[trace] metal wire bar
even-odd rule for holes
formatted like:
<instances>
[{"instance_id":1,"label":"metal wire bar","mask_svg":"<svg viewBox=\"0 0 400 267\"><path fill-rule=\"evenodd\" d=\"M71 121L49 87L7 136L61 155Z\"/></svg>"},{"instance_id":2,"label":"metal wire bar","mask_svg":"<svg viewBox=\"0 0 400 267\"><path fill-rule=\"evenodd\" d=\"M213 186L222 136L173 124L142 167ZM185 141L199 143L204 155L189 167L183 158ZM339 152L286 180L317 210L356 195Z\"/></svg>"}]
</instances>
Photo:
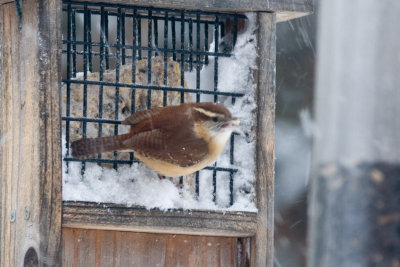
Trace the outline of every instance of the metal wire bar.
<instances>
[{"instance_id":1,"label":"metal wire bar","mask_svg":"<svg viewBox=\"0 0 400 267\"><path fill-rule=\"evenodd\" d=\"M198 53L196 56L197 65L196 63L196 89L200 90L200 66L201 68L200 60L200 56ZM197 27L196 28L197 32L196 37L196 51L200 51L200 15L198 12L196 20ZM198 92L196 95L196 102L200 102L200 95Z\"/></svg>"},{"instance_id":2,"label":"metal wire bar","mask_svg":"<svg viewBox=\"0 0 400 267\"><path fill-rule=\"evenodd\" d=\"M176 26L175 17L172 17L171 23L172 39L172 50L176 50ZM173 60L176 61L176 52L173 52ZM164 49L166 48L168 47L164 47Z\"/></svg>"},{"instance_id":3,"label":"metal wire bar","mask_svg":"<svg viewBox=\"0 0 400 267\"><path fill-rule=\"evenodd\" d=\"M138 32L137 36L138 38L138 42L135 48L136 49L138 50L138 57L140 61L142 58L142 49L140 49L138 48L142 47L141 35L142 24L142 20L136 16L135 17L138 21L137 26ZM135 14L136 14L137 10L135 8L134 13Z\"/></svg>"},{"instance_id":4,"label":"metal wire bar","mask_svg":"<svg viewBox=\"0 0 400 267\"><path fill-rule=\"evenodd\" d=\"M100 47L100 57L99 76L99 80L103 82L103 76L105 69L105 60L104 56L105 52L104 46L105 42L104 27L105 29L105 16L104 7L101 7L100 28L101 26L100 37L100 43L102 44ZM99 113L98 117L101 118L103 117L103 85L99 85ZM102 127L103 125L100 121L98 124L98 137L102 137ZM99 158L97 159L101 159L101 153L99 153L97 157ZM99 164L101 164L100 161Z\"/></svg>"},{"instance_id":5,"label":"metal wire bar","mask_svg":"<svg viewBox=\"0 0 400 267\"><path fill-rule=\"evenodd\" d=\"M181 12L180 24L181 30L181 40L180 38L181 44L181 51L185 51L184 47L185 39L185 34L184 36L185 28L185 14L183 10ZM184 79L184 74L185 58L185 54L181 52L177 52L180 53L180 65L181 87L183 88L185 84ZM181 103L185 102L184 101L184 92L181 91Z\"/></svg>"},{"instance_id":6,"label":"metal wire bar","mask_svg":"<svg viewBox=\"0 0 400 267\"><path fill-rule=\"evenodd\" d=\"M209 23L207 22L205 22L204 25L204 36L205 40L204 45L204 49L205 51L209 51L209 47L208 36L209 33L208 32ZM209 62L208 60L208 56L209 55L205 54L205 63L207 66Z\"/></svg>"},{"instance_id":7,"label":"metal wire bar","mask_svg":"<svg viewBox=\"0 0 400 267\"><path fill-rule=\"evenodd\" d=\"M133 160L133 162L126 160L103 159L92 158L84 159L78 159L67 157L65 157L64 160L68 162L95 162L108 163L112 163L117 162L117 164L130 164L134 162L141 162L138 160ZM214 166L209 166L204 168L206 170L213 170L221 172L236 172L239 170L232 168L226 168Z\"/></svg>"},{"instance_id":8,"label":"metal wire bar","mask_svg":"<svg viewBox=\"0 0 400 267\"><path fill-rule=\"evenodd\" d=\"M68 4L67 24L67 38L72 39L72 31L71 26L72 28L72 9L70 4ZM67 78L70 79L71 77L71 44L67 44ZM70 116L70 83L66 83L66 116ZM69 143L70 135L69 137L70 127L70 121L66 121L66 148L67 146L66 157L70 156L69 155ZM67 170L68 172L69 165L67 161L66 164Z\"/></svg>"},{"instance_id":9,"label":"metal wire bar","mask_svg":"<svg viewBox=\"0 0 400 267\"><path fill-rule=\"evenodd\" d=\"M137 12L135 8L134 11L134 16L132 19L133 26L132 29L133 30L132 37L132 42L133 46L132 51L132 72L131 74L132 84L136 84L136 61L137 51L136 46L138 45L137 42ZM135 113L136 93L136 88L132 88L131 93L131 114ZM130 160L133 161L134 157L134 153L130 151Z\"/></svg>"},{"instance_id":10,"label":"metal wire bar","mask_svg":"<svg viewBox=\"0 0 400 267\"><path fill-rule=\"evenodd\" d=\"M230 140L230 165L233 166L234 164L234 140L235 136L236 135L232 134ZM229 177L229 183L230 201L230 205L233 205L234 198L233 193L233 172L230 172ZM232 97L232 105L234 105L236 100L236 98L234 97Z\"/></svg>"},{"instance_id":11,"label":"metal wire bar","mask_svg":"<svg viewBox=\"0 0 400 267\"><path fill-rule=\"evenodd\" d=\"M159 55L158 50L159 52L158 39L158 21L156 17L153 17L154 29L154 45L156 49L156 50L154 54L156 56L158 56Z\"/></svg>"},{"instance_id":12,"label":"metal wire bar","mask_svg":"<svg viewBox=\"0 0 400 267\"><path fill-rule=\"evenodd\" d=\"M215 18L215 27L214 31L215 37L214 35L215 43L215 53L218 53L219 39L219 30L218 32L219 26L219 19L217 15ZM214 91L216 92L218 89L218 57L214 57ZM216 180L216 175L217 175L215 170L213 170L213 186L214 190L213 197L213 201L216 202L216 191L217 187ZM216 103L218 100L218 95L214 95L214 102ZM216 166L217 165L217 161L213 164Z\"/></svg>"},{"instance_id":13,"label":"metal wire bar","mask_svg":"<svg viewBox=\"0 0 400 267\"><path fill-rule=\"evenodd\" d=\"M148 47L151 48L152 46L152 10L148 10L148 18L149 16L148 23ZM152 64L151 60L152 54L151 50L148 50L148 54L147 58L148 62L148 84L151 84L152 73L151 68L152 70ZM147 108L150 109L151 107L151 89L148 89Z\"/></svg>"},{"instance_id":14,"label":"metal wire bar","mask_svg":"<svg viewBox=\"0 0 400 267\"><path fill-rule=\"evenodd\" d=\"M83 51L71 51L70 54L84 55L86 53ZM206 62L200 59L200 61L194 60L193 59L192 63L195 64L199 63L200 65L204 65ZM100 58L100 53L98 52L92 52L92 56L99 56ZM125 59L131 59L134 57L130 55L125 55ZM114 55L109 55L109 58L116 58L116 56ZM65 50L61 51L65 54L67 53L67 50ZM189 60L185 60L184 63L188 63L190 62ZM152 49L155 51L156 51L156 49ZM159 49L162 51L162 48ZM171 50L167 50L167 52L169 51ZM200 53L198 54L202 54L204 53ZM195 51L194 54L196 54ZM131 47L133 46L128 46ZM141 49L140 47L139 49Z\"/></svg>"},{"instance_id":15,"label":"metal wire bar","mask_svg":"<svg viewBox=\"0 0 400 267\"><path fill-rule=\"evenodd\" d=\"M76 11L74 10L72 10L72 22L71 20L72 26L72 40L75 41L76 41ZM76 77L77 70L76 69L76 53L73 53L72 56L73 63L72 64L72 73L73 77ZM76 44L73 44L72 47L73 51L76 51ZM71 54L71 51L70 52Z\"/></svg>"},{"instance_id":16,"label":"metal wire bar","mask_svg":"<svg viewBox=\"0 0 400 267\"><path fill-rule=\"evenodd\" d=\"M138 10L147 11L151 10L153 12L167 12L165 11L179 13L183 10L179 9L169 8L161 8L141 6L133 6L120 4L104 3L85 2L64 0L65 3L72 4L77 6L81 6L85 3L89 6L98 7L108 7L116 9L117 8L123 8L127 10L131 10L135 9ZM185 10L185 12L188 16L192 14L200 13L204 15L224 17L231 17L238 16L238 17L246 19L246 16L242 14L224 13L210 11L196 10Z\"/></svg>"},{"instance_id":17,"label":"metal wire bar","mask_svg":"<svg viewBox=\"0 0 400 267\"><path fill-rule=\"evenodd\" d=\"M218 91L202 90L173 87L169 87L149 85L134 84L126 83L119 83L113 82L81 80L70 79L66 79L62 81L65 82L79 84L104 85L105 86L116 86L123 87L136 88L152 90L158 90L175 91L185 93L185 92L190 93L197 93L213 95L224 96L231 96L240 97L244 96L244 93L222 92Z\"/></svg>"},{"instance_id":18,"label":"metal wire bar","mask_svg":"<svg viewBox=\"0 0 400 267\"><path fill-rule=\"evenodd\" d=\"M167 48L168 46L168 22L167 20L168 16L168 12L165 12L164 29L164 48ZM164 53L164 76L163 78L164 86L167 86L168 82L168 66L167 62L168 58L168 53ZM167 91L163 91L163 106L166 106L167 104Z\"/></svg>"},{"instance_id":19,"label":"metal wire bar","mask_svg":"<svg viewBox=\"0 0 400 267\"><path fill-rule=\"evenodd\" d=\"M108 23L108 11L103 11L105 12L104 21L104 27L105 45L105 55L106 69L109 69L109 46Z\"/></svg>"},{"instance_id":20,"label":"metal wire bar","mask_svg":"<svg viewBox=\"0 0 400 267\"><path fill-rule=\"evenodd\" d=\"M92 44L91 31L92 33L91 26L91 10L89 9L87 9L87 25L88 31L84 33L87 34L87 42L89 43L88 48L88 64L89 64L88 69L91 73L93 71L92 56L92 49L91 42Z\"/></svg>"},{"instance_id":21,"label":"metal wire bar","mask_svg":"<svg viewBox=\"0 0 400 267\"><path fill-rule=\"evenodd\" d=\"M87 5L84 5L84 42L86 43L88 42L87 37L88 37L88 33L90 30L88 26L88 9ZM90 46L86 44L85 43L84 48L85 53L83 58L84 66L83 65L84 71L83 70L84 76L83 75L84 80L87 80L88 64L88 46ZM82 108L83 113L82 115L83 117L87 117L87 86L85 83L83 86L83 110ZM83 137L86 137L86 132L87 122L83 120L82 130L83 128L82 133ZM85 164L83 161L81 169L81 173L83 176L85 169Z\"/></svg>"},{"instance_id":22,"label":"metal wire bar","mask_svg":"<svg viewBox=\"0 0 400 267\"><path fill-rule=\"evenodd\" d=\"M126 56L125 39L125 21L126 15L125 17L125 12L122 12L121 17L121 40L122 52L121 50L122 56L122 62L121 60L122 65L125 65L126 63L125 58L126 60Z\"/></svg>"},{"instance_id":23,"label":"metal wire bar","mask_svg":"<svg viewBox=\"0 0 400 267\"><path fill-rule=\"evenodd\" d=\"M168 53L178 53L192 55L201 55L212 56L225 57L229 57L232 55L229 53L219 52L201 51L185 50L183 47L181 50L165 48L157 48L152 46L150 47L135 46L136 49L142 51L142 50L149 51ZM116 49L123 47L123 48L132 49L135 47L131 45L124 45L124 46L116 44L107 44L107 47L118 48ZM82 45L89 44L82 41L69 41L65 40L62 44L69 44L67 43L74 44ZM101 43L93 42L90 44L93 46L101 46ZM83 54L83 52L75 52L78 54ZM113 55L109 55L110 58Z\"/></svg>"},{"instance_id":24,"label":"metal wire bar","mask_svg":"<svg viewBox=\"0 0 400 267\"><path fill-rule=\"evenodd\" d=\"M118 47L116 50L116 61L115 76L116 74L115 80L117 84L119 84L120 76L120 50ZM122 32L121 25L121 18L122 14L121 12L121 8L118 8L117 25L117 44L120 44L121 40L121 30ZM115 89L115 120L118 120L119 102L119 86L116 86ZM118 135L118 125L114 125L114 135ZM114 150L114 160L117 160L118 152ZM117 166L117 164L118 163L114 162L113 166L116 170Z\"/></svg>"},{"instance_id":25,"label":"metal wire bar","mask_svg":"<svg viewBox=\"0 0 400 267\"><path fill-rule=\"evenodd\" d=\"M193 21L194 20L190 19L189 24L189 50L192 51L193 51ZM193 55L191 52L189 55L189 70L192 71L193 69Z\"/></svg>"}]
</instances>

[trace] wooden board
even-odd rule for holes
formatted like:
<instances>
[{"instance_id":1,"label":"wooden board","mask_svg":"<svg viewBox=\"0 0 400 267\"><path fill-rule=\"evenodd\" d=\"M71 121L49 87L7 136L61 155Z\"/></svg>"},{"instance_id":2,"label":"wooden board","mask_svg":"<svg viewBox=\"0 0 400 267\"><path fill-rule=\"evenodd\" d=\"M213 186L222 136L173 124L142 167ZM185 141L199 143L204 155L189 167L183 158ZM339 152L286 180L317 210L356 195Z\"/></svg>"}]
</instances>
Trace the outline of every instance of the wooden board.
<instances>
[{"instance_id":1,"label":"wooden board","mask_svg":"<svg viewBox=\"0 0 400 267\"><path fill-rule=\"evenodd\" d=\"M208 235L231 236L241 237L254 235L256 230L256 213L246 212L229 212L196 210L190 211L177 210L169 211L161 211L156 209L148 210L139 206L128 207L123 205L104 203L99 204L90 202L64 202L63 207L63 226L67 227L80 228L133 231L160 233L193 234L198 235Z\"/></svg>"},{"instance_id":2,"label":"wooden board","mask_svg":"<svg viewBox=\"0 0 400 267\"><path fill-rule=\"evenodd\" d=\"M257 176L256 185L256 196L258 212L257 217L257 226L256 235L252 243L252 266L268 266L273 267L273 261L274 255L273 251L274 217L274 161L275 155L274 151L275 129L275 86L276 50L276 17L274 13L258 12L257 22L259 26L258 31L258 71L256 72L257 88L257 140L256 163Z\"/></svg>"},{"instance_id":3,"label":"wooden board","mask_svg":"<svg viewBox=\"0 0 400 267\"><path fill-rule=\"evenodd\" d=\"M63 235L62 242L63 246L62 265L66 267L87 266L121 267L138 266L163 266L167 267L184 266L211 266L220 267L237 266L237 246L238 238L229 237L200 236L184 235L162 234L141 233L117 231L95 230L70 228L63 228Z\"/></svg>"},{"instance_id":4,"label":"wooden board","mask_svg":"<svg viewBox=\"0 0 400 267\"><path fill-rule=\"evenodd\" d=\"M103 2L115 4L137 5L169 8L192 9L211 11L234 12L266 11L270 12L287 13L285 12L308 14L313 12L313 0L235 0L217 0L219 1L211 0L150 0L146 1L140 0L104 0L100 1L92 0L86 2Z\"/></svg>"},{"instance_id":5,"label":"wooden board","mask_svg":"<svg viewBox=\"0 0 400 267\"><path fill-rule=\"evenodd\" d=\"M61 159L59 97L60 88L59 75L61 35L60 37L61 9L60 2L55 0L22 1L22 22L18 20L14 3L0 5L0 38L1 42L0 71L0 211L0 241L1 247L0 266L21 266L25 264L56 265L60 263L61 225Z\"/></svg>"}]
</instances>

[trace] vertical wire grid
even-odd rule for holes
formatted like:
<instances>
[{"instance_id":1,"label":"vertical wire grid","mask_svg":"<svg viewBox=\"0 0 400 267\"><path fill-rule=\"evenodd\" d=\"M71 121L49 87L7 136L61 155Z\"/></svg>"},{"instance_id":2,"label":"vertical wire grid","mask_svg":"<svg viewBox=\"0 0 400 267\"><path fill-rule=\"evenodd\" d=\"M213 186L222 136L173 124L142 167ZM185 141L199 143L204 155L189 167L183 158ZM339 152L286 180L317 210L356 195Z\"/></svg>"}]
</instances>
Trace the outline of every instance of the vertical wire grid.
<instances>
[{"instance_id":1,"label":"vertical wire grid","mask_svg":"<svg viewBox=\"0 0 400 267\"><path fill-rule=\"evenodd\" d=\"M185 83L184 82L184 77L185 59L185 55L183 51L184 51L185 47L184 48L185 38L185 34L184 36L185 30L185 14L183 10L182 9L180 18L181 24L180 22L181 28L181 51L182 49L180 61L181 87L183 88ZM181 103L184 103L184 92L181 92Z\"/></svg>"},{"instance_id":2,"label":"vertical wire grid","mask_svg":"<svg viewBox=\"0 0 400 267\"><path fill-rule=\"evenodd\" d=\"M121 50L122 56L122 62L121 60L122 65L125 65L126 63L126 48L125 39L126 41L125 34L125 11L123 11L121 15L121 28L122 32L121 33L121 42L122 52Z\"/></svg>"},{"instance_id":3,"label":"vertical wire grid","mask_svg":"<svg viewBox=\"0 0 400 267\"><path fill-rule=\"evenodd\" d=\"M164 50L168 49L168 13L166 10L164 17L164 46L163 44L164 52L164 82L164 86L167 86L168 84L168 80L167 82L168 76L168 53ZM166 106L167 104L167 91L164 90L163 93L163 106Z\"/></svg>"},{"instance_id":4,"label":"vertical wire grid","mask_svg":"<svg viewBox=\"0 0 400 267\"><path fill-rule=\"evenodd\" d=\"M109 67L109 36L108 32L109 28L108 17L109 17L108 12L109 11L105 10L104 23L104 28L105 46L105 60L106 68L108 71Z\"/></svg>"},{"instance_id":5,"label":"vertical wire grid","mask_svg":"<svg viewBox=\"0 0 400 267\"><path fill-rule=\"evenodd\" d=\"M86 11L88 12L87 17L88 15L87 24L87 28L89 29L87 33L88 52L88 69L91 73L93 71L92 54L92 45L91 31L92 33L91 24L91 10L89 9Z\"/></svg>"},{"instance_id":6,"label":"vertical wire grid","mask_svg":"<svg viewBox=\"0 0 400 267\"><path fill-rule=\"evenodd\" d=\"M153 20L154 26L154 42L155 52L154 54L156 58L159 55L158 50L159 52L158 47L159 49L158 43L159 45L158 38L158 20L155 16Z\"/></svg>"},{"instance_id":7,"label":"vertical wire grid","mask_svg":"<svg viewBox=\"0 0 400 267\"><path fill-rule=\"evenodd\" d=\"M198 12L196 15L196 51L199 52L200 52L200 15ZM196 66L196 89L200 90L200 70L201 64L200 59L200 55L201 54L197 53L196 58L197 63ZM198 92L196 95L196 102L200 102L200 95Z\"/></svg>"},{"instance_id":8,"label":"vertical wire grid","mask_svg":"<svg viewBox=\"0 0 400 267\"><path fill-rule=\"evenodd\" d=\"M137 11L135 8L133 11L132 25L133 23L132 30L133 30L132 35L132 71L131 75L132 83L135 84L136 82L136 62L137 50L137 46L140 46L140 44L137 44L138 40L137 36L138 32L137 30L138 24ZM135 113L136 90L136 88L132 88L131 91L131 114ZM130 151L130 160L133 161L134 157L134 153Z\"/></svg>"},{"instance_id":9,"label":"vertical wire grid","mask_svg":"<svg viewBox=\"0 0 400 267\"><path fill-rule=\"evenodd\" d=\"M234 47L236 43L237 39L238 25L238 16L234 16L234 23L233 38L233 42L232 46Z\"/></svg>"},{"instance_id":10,"label":"vertical wire grid","mask_svg":"<svg viewBox=\"0 0 400 267\"><path fill-rule=\"evenodd\" d=\"M200 15L198 12L196 15L196 28L197 32L196 37L196 42L197 40L196 47L198 53L200 50ZM196 89L200 91L200 57L199 52L196 56L197 65L196 66ZM196 198L199 198L200 193L199 190L200 186L199 182L199 171L197 171L195 177L195 192ZM196 95L196 102L200 102L200 95L198 92ZM205 43L208 39L206 38Z\"/></svg>"},{"instance_id":11,"label":"vertical wire grid","mask_svg":"<svg viewBox=\"0 0 400 267\"><path fill-rule=\"evenodd\" d=\"M148 13L148 53L147 57L148 65L148 72L147 70L148 77L147 82L148 80L148 84L151 84L152 72L152 67L151 60L152 54L151 50L152 46L152 10L149 10ZM151 107L151 89L148 89L147 108L150 109Z\"/></svg>"},{"instance_id":12,"label":"vertical wire grid","mask_svg":"<svg viewBox=\"0 0 400 267\"><path fill-rule=\"evenodd\" d=\"M209 28L208 22L205 22L204 25L204 36L205 40L204 45L204 51L209 51L208 36L209 32L208 34L208 26ZM205 65L208 65L209 61L208 60L208 54L206 54L205 57L204 61Z\"/></svg>"},{"instance_id":13,"label":"vertical wire grid","mask_svg":"<svg viewBox=\"0 0 400 267\"><path fill-rule=\"evenodd\" d=\"M214 91L216 92L218 89L218 55L217 57L219 42L219 20L218 16L215 17L214 32L215 54L216 54L214 58ZM214 188L213 195L213 199L215 203L216 201L216 192L217 188L216 175L216 171L215 167L217 166L217 162L214 163L213 176L213 190ZM218 96L216 93L214 96L214 103L218 103Z\"/></svg>"},{"instance_id":14,"label":"vertical wire grid","mask_svg":"<svg viewBox=\"0 0 400 267\"><path fill-rule=\"evenodd\" d=\"M234 198L233 193L233 178L234 174L231 170L229 173L229 183L230 201L230 205L233 205ZM233 134L232 133L230 140L230 165L233 166L234 162L234 139L235 135ZM235 97L232 97L232 105L234 105L236 100Z\"/></svg>"},{"instance_id":15,"label":"vertical wire grid","mask_svg":"<svg viewBox=\"0 0 400 267\"><path fill-rule=\"evenodd\" d=\"M175 53L176 47L176 29L175 25L176 27L175 17L172 17L171 22L172 39L172 44L173 56L173 60L176 61L176 51Z\"/></svg>"},{"instance_id":16,"label":"vertical wire grid","mask_svg":"<svg viewBox=\"0 0 400 267\"><path fill-rule=\"evenodd\" d=\"M100 35L100 52L99 77L99 81L103 81L103 76L105 69L105 19L106 13L105 15L104 7L101 7L100 16L100 30L101 28ZM104 85L100 84L99 89L99 113L98 117L101 119L103 116L103 86ZM102 137L102 126L103 124L99 122L98 125L98 137ZM101 160L101 154L99 153L97 157Z\"/></svg>"},{"instance_id":17,"label":"vertical wire grid","mask_svg":"<svg viewBox=\"0 0 400 267\"><path fill-rule=\"evenodd\" d=\"M141 47L142 41L142 36L141 32L142 26L142 20L139 18L137 21L137 28L138 32L137 33L138 47ZM138 49L138 59L141 60L142 58L142 50L140 49ZM138 15L137 13L137 9L135 9L134 12L135 12L134 15L136 19Z\"/></svg>"},{"instance_id":18,"label":"vertical wire grid","mask_svg":"<svg viewBox=\"0 0 400 267\"><path fill-rule=\"evenodd\" d=\"M71 20L72 26L72 39L74 42L72 46L73 51L72 56L73 63L72 66L72 76L75 77L77 72L76 67L77 63L76 65L77 56L76 53L77 51L75 41L76 43L76 13L74 9L72 11L72 22Z\"/></svg>"},{"instance_id":19,"label":"vertical wire grid","mask_svg":"<svg viewBox=\"0 0 400 267\"><path fill-rule=\"evenodd\" d=\"M89 48L88 41L88 36L90 33L90 31L88 23L89 16L88 7L86 3L84 6L84 53L83 60L84 64L83 68L84 78L85 82L87 80L88 70L88 46ZM87 84L84 84L83 89L83 113L82 115L85 119L87 116ZM86 130L87 122L83 120L83 137L86 137ZM85 162L82 162L81 174L83 175L85 171L85 166L86 166Z\"/></svg>"},{"instance_id":20,"label":"vertical wire grid","mask_svg":"<svg viewBox=\"0 0 400 267\"><path fill-rule=\"evenodd\" d=\"M72 35L72 11L71 4L67 4L67 35L69 40L73 40ZM71 43L67 42L67 71L66 75L68 81L71 77ZM70 82L66 82L66 116L69 117L70 115ZM67 150L66 153L66 157L70 156L69 155L69 143L70 133L69 135L70 129L70 121L66 119L65 124L66 122L66 128L65 132L66 138L66 146ZM69 167L69 163L68 161L66 162L67 172L68 172Z\"/></svg>"},{"instance_id":21,"label":"vertical wire grid","mask_svg":"<svg viewBox=\"0 0 400 267\"><path fill-rule=\"evenodd\" d=\"M121 8L118 8L117 13L117 37L116 58L116 64L115 73L116 77L115 78L116 84L118 84L120 80L120 63L121 43L121 17L122 15ZM118 120L119 102L120 97L119 94L119 86L115 86L115 118L116 122ZM118 135L118 124L114 124L114 135ZM118 151L114 151L114 159L117 160ZM117 167L117 163L118 162L114 161L113 166L116 170Z\"/></svg>"},{"instance_id":22,"label":"vertical wire grid","mask_svg":"<svg viewBox=\"0 0 400 267\"><path fill-rule=\"evenodd\" d=\"M193 21L190 17L189 22L189 51L193 51ZM189 70L192 71L193 69L193 54L191 53L189 53Z\"/></svg>"}]
</instances>

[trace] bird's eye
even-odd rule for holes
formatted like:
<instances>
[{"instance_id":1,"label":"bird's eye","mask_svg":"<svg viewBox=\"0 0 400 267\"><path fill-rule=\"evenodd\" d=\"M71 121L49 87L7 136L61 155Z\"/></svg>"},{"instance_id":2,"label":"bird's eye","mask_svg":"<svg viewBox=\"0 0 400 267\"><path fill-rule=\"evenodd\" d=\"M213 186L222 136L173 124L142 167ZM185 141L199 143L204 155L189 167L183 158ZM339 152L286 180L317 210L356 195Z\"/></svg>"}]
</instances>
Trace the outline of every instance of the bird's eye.
<instances>
[{"instance_id":1,"label":"bird's eye","mask_svg":"<svg viewBox=\"0 0 400 267\"><path fill-rule=\"evenodd\" d=\"M218 117L212 117L213 122L218 122Z\"/></svg>"}]
</instances>

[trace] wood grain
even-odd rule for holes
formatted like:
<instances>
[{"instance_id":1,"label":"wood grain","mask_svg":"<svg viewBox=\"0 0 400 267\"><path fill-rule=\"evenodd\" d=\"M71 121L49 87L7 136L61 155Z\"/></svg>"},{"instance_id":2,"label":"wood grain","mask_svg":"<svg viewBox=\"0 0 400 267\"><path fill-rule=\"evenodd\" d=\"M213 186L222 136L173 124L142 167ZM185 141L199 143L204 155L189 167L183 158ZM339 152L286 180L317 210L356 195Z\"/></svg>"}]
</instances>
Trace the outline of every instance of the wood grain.
<instances>
[{"instance_id":1,"label":"wood grain","mask_svg":"<svg viewBox=\"0 0 400 267\"><path fill-rule=\"evenodd\" d=\"M233 237L198 236L186 235L161 234L141 233L117 231L78 229L63 227L63 249L62 266L72 267L83 266L118 266L122 267L137 266L163 266L167 267L184 266L211 266L216 267L237 266L237 245L238 239Z\"/></svg>"},{"instance_id":2,"label":"wood grain","mask_svg":"<svg viewBox=\"0 0 400 267\"><path fill-rule=\"evenodd\" d=\"M0 5L1 5L14 2L14 0L0 0Z\"/></svg>"},{"instance_id":3,"label":"wood grain","mask_svg":"<svg viewBox=\"0 0 400 267\"><path fill-rule=\"evenodd\" d=\"M256 236L252 241L252 266L268 266L273 267L273 244L274 222L274 156L275 114L275 77L276 55L276 17L274 13L268 13L260 12L258 15L258 63L258 72L256 75L258 80L257 91L257 141L256 164L257 175L256 190L257 207L258 207Z\"/></svg>"},{"instance_id":4,"label":"wood grain","mask_svg":"<svg viewBox=\"0 0 400 267\"><path fill-rule=\"evenodd\" d=\"M124 205L104 203L100 204L89 202L63 202L63 226L67 227L97 229L118 230L148 232L205 235L236 236L251 236L255 234L256 226L256 213L246 212L234 212L206 211L196 210L192 211L174 210L165 212L156 209L148 210L139 206L128 207Z\"/></svg>"},{"instance_id":5,"label":"wood grain","mask_svg":"<svg viewBox=\"0 0 400 267\"><path fill-rule=\"evenodd\" d=\"M102 1L90 0L87 2L104 2L116 4L136 5L143 6L149 6L165 8L195 9L213 11L235 12L239 11L243 12L258 11L263 11L283 13L289 12L309 13L313 11L313 0L243 0L239 1L235 0L217 0L219 1L211 0L150 0L146 1L138 0L114 0Z\"/></svg>"},{"instance_id":6,"label":"wood grain","mask_svg":"<svg viewBox=\"0 0 400 267\"><path fill-rule=\"evenodd\" d=\"M0 243L8 246L1 246L0 266L22 266L28 249L32 255L38 254L38 265L56 265L60 263L61 223L61 159L59 97L60 86L59 75L61 37L60 33L61 3L55 0L46 0L36 1L23 1L22 10L23 14L22 21L18 21L14 3L0 5L1 67L0 98L1 113L0 118L0 158L1 222Z\"/></svg>"}]
</instances>

